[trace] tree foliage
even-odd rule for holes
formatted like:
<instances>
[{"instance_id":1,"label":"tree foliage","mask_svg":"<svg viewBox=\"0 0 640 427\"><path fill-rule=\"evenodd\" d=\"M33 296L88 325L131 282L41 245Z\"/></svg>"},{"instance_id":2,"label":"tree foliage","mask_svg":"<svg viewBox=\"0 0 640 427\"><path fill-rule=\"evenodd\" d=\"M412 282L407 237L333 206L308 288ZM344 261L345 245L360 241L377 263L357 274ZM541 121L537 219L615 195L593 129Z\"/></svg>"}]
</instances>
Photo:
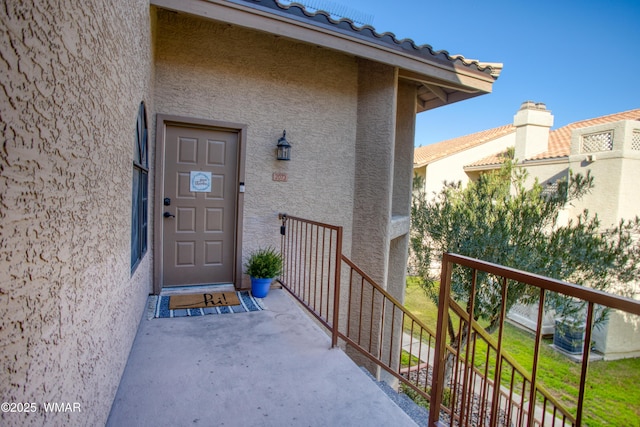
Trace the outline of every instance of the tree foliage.
<instances>
[{"instance_id":1,"label":"tree foliage","mask_svg":"<svg viewBox=\"0 0 640 427\"><path fill-rule=\"evenodd\" d=\"M443 252L451 252L602 290L612 290L612 284L625 284L638 276L640 218L620 222L615 228L603 230L599 218L585 210L580 216L564 224L558 223L558 213L569 203L582 197L595 187L592 175L569 174L568 179L559 181L557 186L545 187L536 181L531 186L525 186L528 171L515 165L514 160L508 159L501 168L481 175L478 180L463 187L459 184L447 183L435 199L427 198L421 178L415 178L411 220L411 248L416 270L428 295L437 302L437 273L432 267L440 261ZM500 286L494 277L480 274L473 318L488 321L490 332L498 326L501 300ZM532 287L510 282L506 309L510 309L517 302L525 303L537 301L538 293ZM470 286L470 273L457 269L453 271L452 291L454 299L467 302ZM546 299L549 305L566 316L580 309L580 305L559 296ZM614 291L623 295L630 292L630 287L620 286Z\"/></svg>"}]
</instances>

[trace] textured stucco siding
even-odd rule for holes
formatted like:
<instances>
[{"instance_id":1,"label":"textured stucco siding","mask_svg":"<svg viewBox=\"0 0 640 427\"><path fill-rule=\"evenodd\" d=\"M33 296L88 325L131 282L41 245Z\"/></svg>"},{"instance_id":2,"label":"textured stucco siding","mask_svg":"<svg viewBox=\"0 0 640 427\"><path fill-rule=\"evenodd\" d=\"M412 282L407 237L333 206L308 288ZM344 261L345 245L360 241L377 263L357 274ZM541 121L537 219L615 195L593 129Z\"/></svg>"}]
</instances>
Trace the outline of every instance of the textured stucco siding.
<instances>
[{"instance_id":1,"label":"textured stucco siding","mask_svg":"<svg viewBox=\"0 0 640 427\"><path fill-rule=\"evenodd\" d=\"M569 171L569 164L565 158L557 162L553 162L534 164L525 164L525 167L528 174L525 184L528 187L533 186L534 182L537 181L544 186L545 185L551 184L561 179L567 179ZM573 171L577 173L581 171Z\"/></svg>"},{"instance_id":2,"label":"textured stucco siding","mask_svg":"<svg viewBox=\"0 0 640 427\"><path fill-rule=\"evenodd\" d=\"M572 131L570 166L572 171L584 174L589 170L594 178L595 189L580 201L575 203L577 213L587 207L590 212L597 213L604 227L610 227L616 225L620 219L631 219L640 212L640 201L635 195L637 191L637 183L640 176L637 167L640 163L640 153L631 149L632 130L639 127L635 121L621 121L612 123L598 125ZM611 151L600 151L592 153L584 153L582 149L582 139L585 135L596 134L609 131L613 134L612 147ZM587 161L586 154L591 154L595 157L593 161Z\"/></svg>"},{"instance_id":3,"label":"textured stucco siding","mask_svg":"<svg viewBox=\"0 0 640 427\"><path fill-rule=\"evenodd\" d=\"M615 123L600 125L577 131L572 134L572 153L571 160L572 168L582 170L584 174L589 169L594 177L595 190L576 205L577 209L588 207L591 212L597 212L603 227L610 227L618 224L621 219L629 220L640 214L640 200L637 196L640 179L640 151L632 149L633 131L640 128L636 121L621 121ZM595 334L596 349L604 354L605 360L610 360L640 356L640 318L613 310L606 324L606 334L599 331ZM610 130L614 133L613 151L595 153L596 158L595 162L586 162L584 153L580 153L580 136ZM640 299L640 280L626 286L633 286L632 293L636 299Z\"/></svg>"},{"instance_id":4,"label":"textured stucco siding","mask_svg":"<svg viewBox=\"0 0 640 427\"><path fill-rule=\"evenodd\" d=\"M588 209L592 215L597 213L603 227L607 227L615 226L618 222L620 218L619 211L619 201L622 178L622 159L603 159L590 164L585 162L571 162L570 169L575 173L580 173L584 175L590 170L594 180L594 189L591 193L587 194L581 199L573 202L573 208L570 213L571 218L579 215L584 209Z\"/></svg>"},{"instance_id":5,"label":"textured stucco siding","mask_svg":"<svg viewBox=\"0 0 640 427\"><path fill-rule=\"evenodd\" d=\"M353 250L350 258L379 285L386 289L389 278L389 263L393 193L394 160L396 131L397 89L397 69L362 59L358 61L358 111L356 157L356 175L354 201ZM355 287L351 296L351 312L356 313L361 308L357 306L362 298L363 307L371 307L358 325L352 321L349 332L350 336L358 336L358 327L363 331L372 331L370 343L365 338L361 344L366 348L374 349L385 346L380 339L380 321L382 313L382 305L380 300L372 301L372 293L365 287L362 292ZM356 363L367 368L371 372L378 376L379 368L364 357L348 347L347 352ZM353 283L359 283L356 276Z\"/></svg>"},{"instance_id":6,"label":"textured stucco siding","mask_svg":"<svg viewBox=\"0 0 640 427\"><path fill-rule=\"evenodd\" d=\"M569 173L569 164L565 157L561 161L545 163L530 164L526 165L526 170L528 174L524 185L531 188L536 181L543 186L551 185L559 180L567 180ZM560 209L558 214L557 221L558 225L563 226L567 224L569 220L574 220L576 216L581 212L576 211L573 204L567 204L564 208ZM581 171L572 171L576 173Z\"/></svg>"},{"instance_id":7,"label":"textured stucco siding","mask_svg":"<svg viewBox=\"0 0 640 427\"><path fill-rule=\"evenodd\" d=\"M353 249L352 260L366 272L379 284L386 288L388 270L393 184L396 122L397 92L397 70L392 67L364 60L359 60L357 140L356 153L356 179L354 211L354 240L358 242Z\"/></svg>"},{"instance_id":8,"label":"textured stucco siding","mask_svg":"<svg viewBox=\"0 0 640 427\"><path fill-rule=\"evenodd\" d=\"M595 343L595 349L604 354L605 360L613 360L625 358L640 357L640 317L617 311L612 311L609 315L608 319L605 324L593 329L593 340Z\"/></svg>"},{"instance_id":9,"label":"textured stucco siding","mask_svg":"<svg viewBox=\"0 0 640 427\"><path fill-rule=\"evenodd\" d=\"M413 166L415 135L416 113L416 105L417 89L416 85L409 82L400 81L398 85L398 102L396 124L396 131L394 161L393 192L392 216L409 216L411 208L412 189L413 177Z\"/></svg>"},{"instance_id":10,"label":"textured stucco siding","mask_svg":"<svg viewBox=\"0 0 640 427\"><path fill-rule=\"evenodd\" d=\"M390 231L389 266L387 285L387 290L402 303L404 300L404 292L406 285L407 257L408 251L413 172L412 174L415 133L416 100L416 86L407 82L400 82L398 86L398 96L396 120L396 132L394 154L394 166L392 208L392 226Z\"/></svg>"},{"instance_id":11,"label":"textured stucco siding","mask_svg":"<svg viewBox=\"0 0 640 427\"><path fill-rule=\"evenodd\" d=\"M638 151L635 158L626 158L621 161L621 172L622 178L618 203L618 210L620 218L631 219L640 214L640 200L638 186L640 182L640 151Z\"/></svg>"},{"instance_id":12,"label":"textured stucco siding","mask_svg":"<svg viewBox=\"0 0 640 427\"><path fill-rule=\"evenodd\" d=\"M357 65L354 58L309 45L293 42L283 38L159 10L156 64L156 106L159 113L247 125L247 144L245 156L245 179L243 239L243 250L245 254L259 246L279 246L279 224L277 214L281 212L345 227L345 252L349 252L351 231L354 183L354 159L357 105ZM275 157L276 144L284 129L292 148L291 161L277 161ZM287 174L287 182L277 182L272 179L274 172Z\"/></svg>"},{"instance_id":13,"label":"textured stucco siding","mask_svg":"<svg viewBox=\"0 0 640 427\"><path fill-rule=\"evenodd\" d=\"M80 404L81 413L47 414L41 409L35 414L1 413L0 425L102 425L106 421L150 287L151 257L149 252L132 278L130 273L131 181L136 116L141 100L149 104L151 66L149 5L147 1L37 3L8 1L0 9L0 127L2 146L0 153L0 337L1 349L0 395L5 402L71 402Z\"/></svg>"}]
</instances>

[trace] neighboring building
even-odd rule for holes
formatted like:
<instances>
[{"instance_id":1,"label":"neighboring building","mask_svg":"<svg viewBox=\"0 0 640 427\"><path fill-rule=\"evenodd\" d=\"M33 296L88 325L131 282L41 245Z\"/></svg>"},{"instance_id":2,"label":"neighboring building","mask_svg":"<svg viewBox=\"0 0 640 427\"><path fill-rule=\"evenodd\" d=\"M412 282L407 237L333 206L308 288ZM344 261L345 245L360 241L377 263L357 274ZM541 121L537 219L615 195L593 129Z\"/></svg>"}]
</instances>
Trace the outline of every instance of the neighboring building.
<instances>
[{"instance_id":1,"label":"neighboring building","mask_svg":"<svg viewBox=\"0 0 640 427\"><path fill-rule=\"evenodd\" d=\"M567 177L569 171L585 174L589 169L595 181L595 190L566 210L567 217L574 217L588 207L590 212L598 214L604 226L616 225L621 218L632 218L640 213L640 200L631 196L637 192L635 183L640 182L640 109L628 111L576 122L555 130L549 130L553 124L553 116L543 103L524 102L514 118L515 131L510 134L511 142L510 146L515 147L515 159L528 170L531 182L536 178L542 185L553 185L560 179ZM466 164L463 169L467 175L473 178L483 171L498 168L502 162L501 152Z\"/></svg>"},{"instance_id":2,"label":"neighboring building","mask_svg":"<svg viewBox=\"0 0 640 427\"><path fill-rule=\"evenodd\" d=\"M417 148L414 153L414 174L423 178L425 186L425 194L430 197L442 190L444 182L453 183L460 183L464 186L472 179L461 166L474 162L478 159L486 157L502 151L514 145L512 136L516 129L512 124L499 127Z\"/></svg>"},{"instance_id":3,"label":"neighboring building","mask_svg":"<svg viewBox=\"0 0 640 427\"><path fill-rule=\"evenodd\" d=\"M414 172L426 176L425 188L430 192L439 192L444 181L461 181L465 183L476 178L483 172L499 168L503 162L508 147L514 147L516 161L529 172L530 184L535 178L543 185L554 186L559 179L567 178L569 171L585 174L589 170L594 178L595 189L581 200L572 202L561 214L565 220L576 217L587 207L592 214L597 213L604 227L614 226L622 219L631 219L640 214L640 200L637 196L637 184L640 180L640 109L633 110L581 121L553 130L553 116L544 103L523 102L512 124L451 140L448 146L443 143L416 149L414 159ZM604 354L607 359L640 356L640 332L636 321L625 321L624 316L616 312L611 315L607 325L595 331L596 349ZM526 308L518 307L510 315L523 324L531 324L526 317L538 314ZM544 333L553 330L553 316L546 321ZM499 149L491 153L484 147L499 147ZM453 146L461 147L454 153L450 152ZM440 144L444 145L444 149L436 150ZM640 288L636 294L640 299ZM430 161L424 161L428 154Z\"/></svg>"},{"instance_id":4,"label":"neighboring building","mask_svg":"<svg viewBox=\"0 0 640 427\"><path fill-rule=\"evenodd\" d=\"M415 115L420 112L490 92L501 68L441 52L340 19L267 0L141 0L69 3L64 8L36 3L8 2L0 11L3 46L0 64L0 127L3 137L0 159L0 328L2 335L0 394L7 402L81 402L82 419L69 414L24 416L24 425L67 425L80 421L85 426L105 423L149 294L177 284L230 283L245 289L248 279L242 275L242 258L256 247L279 244L279 211L344 227L344 252L399 299L404 295L404 266L407 255ZM292 148L291 161L276 161L276 144L284 129ZM1 424L16 422L3 412Z\"/></svg>"}]
</instances>

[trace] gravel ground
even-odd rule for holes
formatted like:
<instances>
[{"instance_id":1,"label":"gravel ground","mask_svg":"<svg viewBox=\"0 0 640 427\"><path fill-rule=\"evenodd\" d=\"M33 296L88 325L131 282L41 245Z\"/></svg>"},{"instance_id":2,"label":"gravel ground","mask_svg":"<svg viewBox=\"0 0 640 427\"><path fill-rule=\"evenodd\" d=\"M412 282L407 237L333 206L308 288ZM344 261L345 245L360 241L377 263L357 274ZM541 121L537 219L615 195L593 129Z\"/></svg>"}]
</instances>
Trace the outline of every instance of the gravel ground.
<instances>
[{"instance_id":1,"label":"gravel ground","mask_svg":"<svg viewBox=\"0 0 640 427\"><path fill-rule=\"evenodd\" d=\"M480 425L481 400L479 396L474 393L471 415L471 426L476 427ZM427 369L423 369L417 372L411 372L409 380L416 381L416 375L419 375L418 380L420 384L425 384L425 379L427 384L431 384L432 372L432 368ZM510 427L514 424L507 422L505 412L501 410L499 415L498 426L503 427ZM491 409L489 405L485 402L484 417L483 425L489 425L490 421ZM451 425L451 417L445 412L441 412L439 419L447 424ZM459 414L460 407L456 407L456 413ZM456 421L453 425L455 426L459 425ZM458 396L461 392L461 389L458 394Z\"/></svg>"},{"instance_id":2,"label":"gravel ground","mask_svg":"<svg viewBox=\"0 0 640 427\"><path fill-rule=\"evenodd\" d=\"M396 404L420 426L428 426L428 416L429 412L423 407L418 405L405 394L397 392L385 382L376 380L366 369L362 369ZM479 415L481 411L480 398L476 393L473 397L473 404L471 426L476 427L480 425L480 417ZM431 378L432 374L431 370L423 369L418 372L411 372L412 380L415 381L415 375L420 375L420 384L423 384L427 376L427 384L431 384ZM501 410L498 425L502 427L509 427L513 425L506 422L506 414ZM448 413L441 412L440 416L440 420L447 424L451 425L451 419ZM484 421L483 425L488 425L490 421L490 408L486 407L484 413ZM457 426L458 422L452 425Z\"/></svg>"},{"instance_id":3,"label":"gravel ground","mask_svg":"<svg viewBox=\"0 0 640 427\"><path fill-rule=\"evenodd\" d=\"M418 405L405 394L396 392L395 390L386 383L382 381L376 381L369 371L364 368L361 368L390 398L393 401L420 426L428 426L428 411L424 408Z\"/></svg>"}]
</instances>

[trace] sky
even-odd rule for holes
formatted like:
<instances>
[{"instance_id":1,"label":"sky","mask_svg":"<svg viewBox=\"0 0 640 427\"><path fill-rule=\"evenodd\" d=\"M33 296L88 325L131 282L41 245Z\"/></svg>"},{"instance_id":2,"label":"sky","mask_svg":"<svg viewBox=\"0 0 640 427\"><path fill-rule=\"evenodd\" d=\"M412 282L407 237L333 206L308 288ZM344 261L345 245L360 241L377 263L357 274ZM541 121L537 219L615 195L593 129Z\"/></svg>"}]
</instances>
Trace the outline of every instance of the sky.
<instances>
[{"instance_id":1,"label":"sky","mask_svg":"<svg viewBox=\"0 0 640 427\"><path fill-rule=\"evenodd\" d=\"M523 101L544 102L555 118L553 129L578 121L640 108L640 0L495 0L488 2L473 0L317 0L317 4L351 14L350 19L368 19L378 33L391 32L399 39L410 38L418 45L427 44L433 48L484 62L503 62L504 68L491 93L418 114L416 129L416 146L421 146L512 123L513 118Z\"/></svg>"}]
</instances>

